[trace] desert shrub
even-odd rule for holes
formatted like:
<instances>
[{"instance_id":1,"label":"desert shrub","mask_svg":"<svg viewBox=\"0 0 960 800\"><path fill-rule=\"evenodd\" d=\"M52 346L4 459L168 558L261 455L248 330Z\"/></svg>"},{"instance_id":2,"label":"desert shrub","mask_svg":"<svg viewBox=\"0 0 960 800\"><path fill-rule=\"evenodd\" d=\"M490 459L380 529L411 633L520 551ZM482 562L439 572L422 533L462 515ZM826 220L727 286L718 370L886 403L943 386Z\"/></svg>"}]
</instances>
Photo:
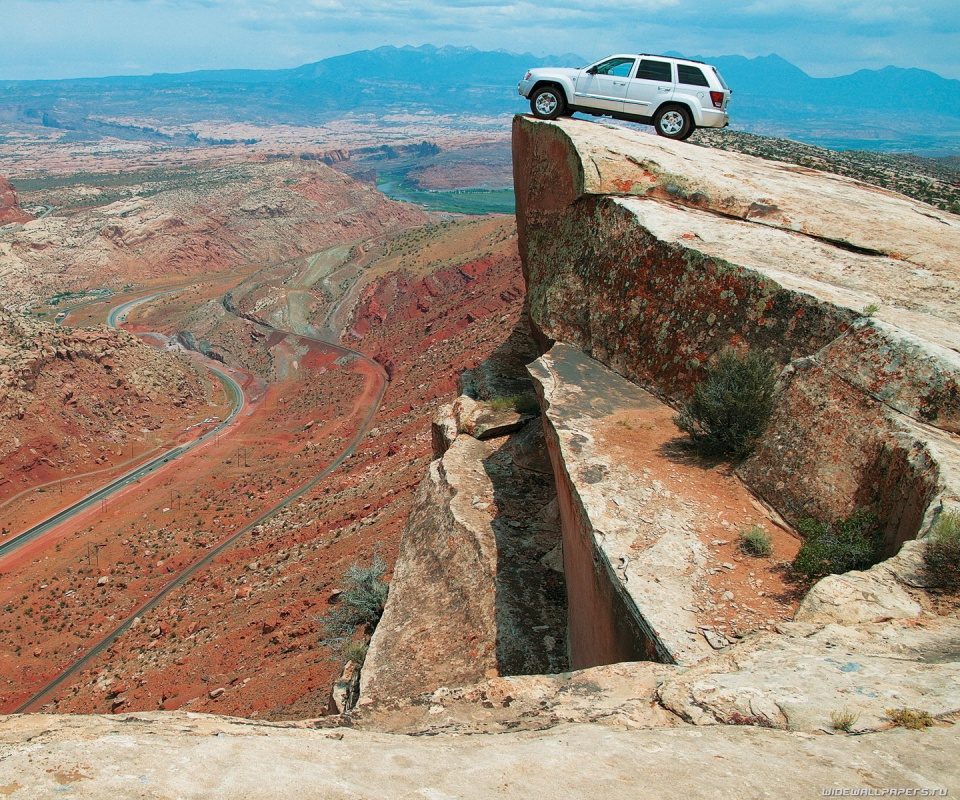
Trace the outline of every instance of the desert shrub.
<instances>
[{"instance_id":1,"label":"desert shrub","mask_svg":"<svg viewBox=\"0 0 960 800\"><path fill-rule=\"evenodd\" d=\"M740 531L741 540L740 545L742 551L749 555L757 557L768 557L772 555L773 551L771 538L761 526L756 524Z\"/></svg>"},{"instance_id":2,"label":"desert shrub","mask_svg":"<svg viewBox=\"0 0 960 800\"><path fill-rule=\"evenodd\" d=\"M898 708L896 709L886 709L886 716L894 726L917 730L933 726L935 724L935 720L929 712L923 710L906 708Z\"/></svg>"},{"instance_id":3,"label":"desert shrub","mask_svg":"<svg viewBox=\"0 0 960 800\"><path fill-rule=\"evenodd\" d=\"M849 733L860 717L860 714L845 708L841 711L830 712L831 727L835 730Z\"/></svg>"},{"instance_id":4,"label":"desert shrub","mask_svg":"<svg viewBox=\"0 0 960 800\"><path fill-rule=\"evenodd\" d=\"M725 455L743 458L753 449L766 427L773 410L777 372L775 362L765 354L754 352L743 355L728 349L720 354L714 366L707 368L705 378L696 385L692 397L674 420L681 429L690 436L694 447L703 455Z\"/></svg>"},{"instance_id":5,"label":"desert shrub","mask_svg":"<svg viewBox=\"0 0 960 800\"><path fill-rule=\"evenodd\" d=\"M923 554L925 570L932 584L954 592L960 589L960 512L947 512L940 517L929 535Z\"/></svg>"},{"instance_id":6,"label":"desert shrub","mask_svg":"<svg viewBox=\"0 0 960 800\"><path fill-rule=\"evenodd\" d=\"M371 632L382 616L390 585L381 579L386 571L386 564L379 555L374 555L370 566L362 566L356 563L348 568L344 576L344 583L346 587L340 595L338 604L331 612L319 619L324 629L323 643L341 650L345 649L354 632L358 626L363 626Z\"/></svg>"},{"instance_id":7,"label":"desert shrub","mask_svg":"<svg viewBox=\"0 0 960 800\"><path fill-rule=\"evenodd\" d=\"M343 654L345 661L353 661L360 665L363 665L368 649L368 643L361 641L350 641L343 650Z\"/></svg>"},{"instance_id":8,"label":"desert shrub","mask_svg":"<svg viewBox=\"0 0 960 800\"><path fill-rule=\"evenodd\" d=\"M878 518L871 512L861 510L846 518L830 523L826 523L807 518L798 521L797 528L805 540L792 564L793 571L799 575L812 580L831 574L838 574L853 570L869 568L881 559L882 535Z\"/></svg>"}]
</instances>

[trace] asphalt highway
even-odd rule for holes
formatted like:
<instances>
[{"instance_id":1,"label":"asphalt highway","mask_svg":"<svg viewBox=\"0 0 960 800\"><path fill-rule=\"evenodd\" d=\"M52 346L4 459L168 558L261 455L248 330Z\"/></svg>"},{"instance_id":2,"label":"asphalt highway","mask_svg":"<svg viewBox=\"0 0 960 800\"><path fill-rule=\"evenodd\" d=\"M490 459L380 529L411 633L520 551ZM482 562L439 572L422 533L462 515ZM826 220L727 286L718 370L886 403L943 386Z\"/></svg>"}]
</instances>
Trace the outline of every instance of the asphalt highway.
<instances>
[{"instance_id":1,"label":"asphalt highway","mask_svg":"<svg viewBox=\"0 0 960 800\"><path fill-rule=\"evenodd\" d=\"M22 532L13 536L0 544L0 558L42 535L75 515L104 501L112 495L175 459L187 453L226 428L239 416L245 405L242 387L227 373L216 368L210 367L221 382L231 401L232 409L230 414L215 427L193 442L173 447L95 490L83 498L64 508L45 520ZM168 290L122 304L111 311L108 317L108 325L116 328L118 319L122 322L128 312L138 305L176 290Z\"/></svg>"},{"instance_id":2,"label":"asphalt highway","mask_svg":"<svg viewBox=\"0 0 960 800\"><path fill-rule=\"evenodd\" d=\"M173 591L187 582L197 572L205 567L240 538L313 489L317 484L342 465L356 450L370 430L387 388L387 377L382 367L375 361L357 351L328 342L321 338L272 328L277 331L322 344L341 353L364 361L374 368L378 383L376 396L367 408L358 431L343 450L314 478L229 536L176 576L157 593L142 603L91 649L17 707L13 713L25 713L40 708L53 692L84 669L129 629L135 620L156 607ZM232 382L241 400L226 420L199 440L181 448L191 449L228 425L244 408L242 389L231 377L211 367L223 379L225 388ZM163 292L120 305L111 312L108 320L111 325L124 320L127 312L134 306L167 292ZM173 451L158 457L162 465L164 459ZM178 457L187 451L176 448ZM129 478L131 472L117 480Z\"/></svg>"}]
</instances>

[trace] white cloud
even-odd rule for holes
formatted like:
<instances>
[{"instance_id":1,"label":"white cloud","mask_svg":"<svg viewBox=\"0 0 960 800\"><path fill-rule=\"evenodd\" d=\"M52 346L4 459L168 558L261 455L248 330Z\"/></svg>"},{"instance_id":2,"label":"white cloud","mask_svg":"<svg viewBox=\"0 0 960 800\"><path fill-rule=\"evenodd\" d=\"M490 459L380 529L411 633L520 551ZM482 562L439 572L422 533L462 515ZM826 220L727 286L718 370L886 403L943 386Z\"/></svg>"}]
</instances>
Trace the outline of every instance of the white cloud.
<instances>
[{"instance_id":1,"label":"white cloud","mask_svg":"<svg viewBox=\"0 0 960 800\"><path fill-rule=\"evenodd\" d=\"M920 66L960 79L960 4L955 0L912 0L901 5L893 0L686 0L609 0L593 4L578 0L517 0L500 4L489 0L126 0L3 0L3 48L0 52L0 78L117 74L137 63L141 72L210 68L294 66L333 55L383 45L450 44L542 54L576 52L589 59L615 51L677 51L713 55L738 53L750 56L777 53L814 74L839 74L863 67Z\"/></svg>"}]
</instances>

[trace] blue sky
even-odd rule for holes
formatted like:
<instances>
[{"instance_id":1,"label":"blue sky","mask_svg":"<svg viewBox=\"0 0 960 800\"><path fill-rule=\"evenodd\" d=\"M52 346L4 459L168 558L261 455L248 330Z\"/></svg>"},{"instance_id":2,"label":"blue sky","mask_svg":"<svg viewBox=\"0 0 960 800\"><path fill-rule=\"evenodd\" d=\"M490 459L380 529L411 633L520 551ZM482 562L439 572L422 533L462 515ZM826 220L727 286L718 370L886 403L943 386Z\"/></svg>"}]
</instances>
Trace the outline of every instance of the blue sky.
<instances>
[{"instance_id":1,"label":"blue sky","mask_svg":"<svg viewBox=\"0 0 960 800\"><path fill-rule=\"evenodd\" d=\"M0 79L54 78L185 71L194 69L290 67L357 50L386 45L448 44L546 55L574 52L589 60L617 51L660 52L674 50L690 54L755 56L777 53L817 77L845 74L862 68L921 67L960 80L960 0L915 0L904 4L873 0L547 0L495 3L485 0L207 0L0 0Z\"/></svg>"}]
</instances>

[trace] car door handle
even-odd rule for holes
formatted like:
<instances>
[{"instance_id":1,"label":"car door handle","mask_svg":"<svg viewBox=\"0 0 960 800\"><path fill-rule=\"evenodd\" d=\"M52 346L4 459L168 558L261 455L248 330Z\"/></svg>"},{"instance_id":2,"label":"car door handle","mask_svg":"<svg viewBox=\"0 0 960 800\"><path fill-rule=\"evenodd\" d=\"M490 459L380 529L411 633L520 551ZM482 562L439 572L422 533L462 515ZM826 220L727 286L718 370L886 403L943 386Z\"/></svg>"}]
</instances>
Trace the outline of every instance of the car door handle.
<instances>
[{"instance_id":1,"label":"car door handle","mask_svg":"<svg viewBox=\"0 0 960 800\"><path fill-rule=\"evenodd\" d=\"M671 91L672 87L658 87L658 92L667 92Z\"/></svg>"},{"instance_id":2,"label":"car door handle","mask_svg":"<svg viewBox=\"0 0 960 800\"><path fill-rule=\"evenodd\" d=\"M614 85L620 86L624 86L627 85L625 81L623 82L614 82Z\"/></svg>"}]
</instances>

